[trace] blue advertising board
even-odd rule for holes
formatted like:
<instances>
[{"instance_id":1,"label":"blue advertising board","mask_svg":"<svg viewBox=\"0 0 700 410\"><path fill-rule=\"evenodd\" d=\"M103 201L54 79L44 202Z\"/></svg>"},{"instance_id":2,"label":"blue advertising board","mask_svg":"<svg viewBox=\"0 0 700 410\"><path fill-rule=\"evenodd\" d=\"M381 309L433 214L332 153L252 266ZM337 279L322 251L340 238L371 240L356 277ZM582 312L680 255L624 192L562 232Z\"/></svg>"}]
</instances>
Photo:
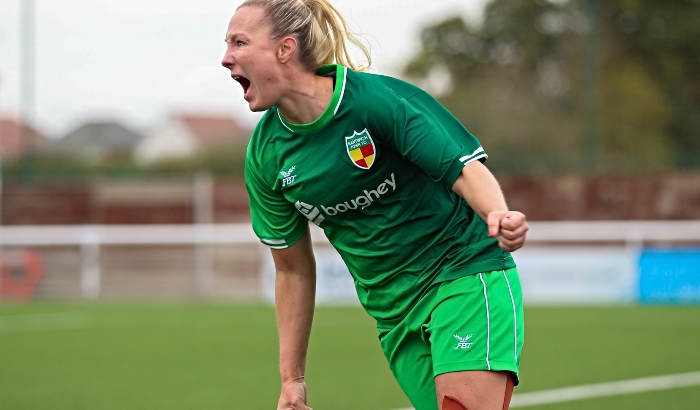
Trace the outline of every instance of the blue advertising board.
<instances>
[{"instance_id":1,"label":"blue advertising board","mask_svg":"<svg viewBox=\"0 0 700 410\"><path fill-rule=\"evenodd\" d=\"M640 277L639 283L640 301L644 303L700 303L700 248L675 248L667 249L657 248L648 248L643 251L639 259Z\"/></svg>"}]
</instances>

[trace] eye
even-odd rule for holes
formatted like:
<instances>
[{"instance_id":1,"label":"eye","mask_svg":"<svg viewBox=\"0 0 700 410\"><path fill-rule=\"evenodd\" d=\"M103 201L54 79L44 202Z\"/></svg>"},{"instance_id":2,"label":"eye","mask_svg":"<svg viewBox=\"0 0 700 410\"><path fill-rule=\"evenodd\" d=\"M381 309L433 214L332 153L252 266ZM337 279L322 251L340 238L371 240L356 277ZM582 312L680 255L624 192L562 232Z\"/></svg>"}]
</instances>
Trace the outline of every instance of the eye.
<instances>
[{"instance_id":1,"label":"eye","mask_svg":"<svg viewBox=\"0 0 700 410\"><path fill-rule=\"evenodd\" d=\"M240 47L246 44L245 43L245 42L241 40L238 40L235 42L236 46Z\"/></svg>"}]
</instances>

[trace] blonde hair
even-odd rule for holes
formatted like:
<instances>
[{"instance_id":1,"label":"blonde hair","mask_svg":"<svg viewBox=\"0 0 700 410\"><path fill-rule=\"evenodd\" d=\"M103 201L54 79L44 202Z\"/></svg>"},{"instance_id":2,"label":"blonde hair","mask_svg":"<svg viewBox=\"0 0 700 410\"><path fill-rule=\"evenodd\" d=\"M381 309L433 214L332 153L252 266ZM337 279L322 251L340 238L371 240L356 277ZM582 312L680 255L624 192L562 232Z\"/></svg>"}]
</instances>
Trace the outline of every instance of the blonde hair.
<instances>
[{"instance_id":1,"label":"blonde hair","mask_svg":"<svg viewBox=\"0 0 700 410\"><path fill-rule=\"evenodd\" d=\"M371 57L368 50L348 28L345 20L338 10L327 0L245 0L237 9L248 6L258 6L264 8L272 29L272 38L276 40L288 35L294 36L298 42L299 57L302 64L308 69L312 71L329 64L337 63L356 71L367 71L371 65ZM348 49L346 39L359 48L367 59L367 65L359 65L353 62Z\"/></svg>"}]
</instances>

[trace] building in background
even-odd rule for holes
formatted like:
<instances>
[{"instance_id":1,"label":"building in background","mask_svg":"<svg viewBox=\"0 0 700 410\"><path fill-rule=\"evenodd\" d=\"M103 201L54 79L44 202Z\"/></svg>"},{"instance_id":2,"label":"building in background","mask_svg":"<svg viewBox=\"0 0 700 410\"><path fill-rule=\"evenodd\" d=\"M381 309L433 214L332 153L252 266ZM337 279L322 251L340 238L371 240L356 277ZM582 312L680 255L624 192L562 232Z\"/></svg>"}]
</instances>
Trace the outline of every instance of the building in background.
<instances>
[{"instance_id":1,"label":"building in background","mask_svg":"<svg viewBox=\"0 0 700 410\"><path fill-rule=\"evenodd\" d=\"M136 148L134 152L134 159L141 164L150 164L166 160L187 158L202 152L249 136L249 132L231 117L210 115L184 114L174 114L166 122L146 135Z\"/></svg>"},{"instance_id":2,"label":"building in background","mask_svg":"<svg viewBox=\"0 0 700 410\"><path fill-rule=\"evenodd\" d=\"M92 163L98 163L109 158L129 158L132 152L141 139L141 135L116 122L107 121L103 122L90 122L84 124L48 145L45 152L52 155L71 156L78 156Z\"/></svg>"},{"instance_id":3,"label":"building in background","mask_svg":"<svg viewBox=\"0 0 700 410\"><path fill-rule=\"evenodd\" d=\"M33 150L41 149L47 145L47 139L43 134L31 126L23 123L21 120L9 117L0 119L0 156L4 159L14 160Z\"/></svg>"}]
</instances>

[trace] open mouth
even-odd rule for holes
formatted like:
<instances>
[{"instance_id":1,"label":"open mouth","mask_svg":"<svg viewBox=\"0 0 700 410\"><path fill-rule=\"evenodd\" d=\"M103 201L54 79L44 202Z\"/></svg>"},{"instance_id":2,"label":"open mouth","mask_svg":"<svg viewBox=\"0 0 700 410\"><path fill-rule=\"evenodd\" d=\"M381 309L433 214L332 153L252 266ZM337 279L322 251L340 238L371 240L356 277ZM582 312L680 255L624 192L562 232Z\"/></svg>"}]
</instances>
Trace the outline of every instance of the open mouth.
<instances>
[{"instance_id":1,"label":"open mouth","mask_svg":"<svg viewBox=\"0 0 700 410\"><path fill-rule=\"evenodd\" d=\"M248 78L236 76L238 77L232 77L243 87L244 93L244 98L248 92L250 88L251 82L250 84L250 80L247 79Z\"/></svg>"}]
</instances>

